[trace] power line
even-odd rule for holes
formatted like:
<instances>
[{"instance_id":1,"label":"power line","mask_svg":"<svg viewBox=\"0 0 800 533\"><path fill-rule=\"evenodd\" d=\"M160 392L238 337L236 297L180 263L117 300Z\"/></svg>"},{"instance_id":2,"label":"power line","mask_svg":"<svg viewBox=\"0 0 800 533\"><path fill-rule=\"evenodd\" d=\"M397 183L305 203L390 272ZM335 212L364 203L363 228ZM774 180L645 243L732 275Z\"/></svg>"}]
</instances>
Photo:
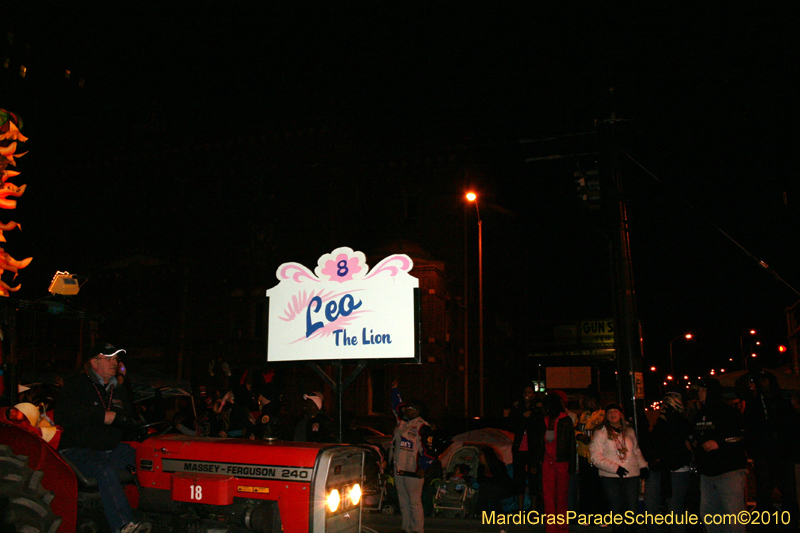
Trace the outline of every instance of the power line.
<instances>
[{"instance_id":1,"label":"power line","mask_svg":"<svg viewBox=\"0 0 800 533\"><path fill-rule=\"evenodd\" d=\"M754 255L723 230L702 212L685 199L672 187L663 181L640 163L624 150L620 150L624 155L651 177L668 190L683 203L691 209L710 225L736 246L746 255L753 260L794 293L800 296L800 292L793 287L765 262Z\"/></svg>"}]
</instances>

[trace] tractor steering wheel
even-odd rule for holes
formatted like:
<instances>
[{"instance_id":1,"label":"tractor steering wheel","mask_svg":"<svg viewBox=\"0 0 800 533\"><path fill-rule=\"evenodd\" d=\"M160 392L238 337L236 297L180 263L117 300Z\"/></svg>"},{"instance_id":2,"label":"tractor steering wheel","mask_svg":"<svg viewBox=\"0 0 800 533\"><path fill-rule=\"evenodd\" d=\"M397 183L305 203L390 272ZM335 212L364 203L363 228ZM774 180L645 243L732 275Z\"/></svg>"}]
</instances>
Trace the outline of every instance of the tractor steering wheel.
<instances>
[{"instance_id":1,"label":"tractor steering wheel","mask_svg":"<svg viewBox=\"0 0 800 533\"><path fill-rule=\"evenodd\" d=\"M172 430L173 426L171 420L163 420L131 426L127 433L135 440L139 442L142 442L148 438L155 436L160 436L165 434ZM154 427L158 427L162 428L151 434L148 430Z\"/></svg>"}]
</instances>

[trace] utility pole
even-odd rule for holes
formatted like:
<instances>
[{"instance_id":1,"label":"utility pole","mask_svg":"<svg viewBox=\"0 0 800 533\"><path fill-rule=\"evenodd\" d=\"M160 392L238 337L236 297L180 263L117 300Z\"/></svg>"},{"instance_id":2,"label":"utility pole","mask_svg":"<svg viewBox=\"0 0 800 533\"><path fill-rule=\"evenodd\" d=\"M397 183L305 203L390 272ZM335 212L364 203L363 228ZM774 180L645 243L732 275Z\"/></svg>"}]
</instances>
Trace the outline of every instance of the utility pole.
<instances>
[{"instance_id":1,"label":"utility pole","mask_svg":"<svg viewBox=\"0 0 800 533\"><path fill-rule=\"evenodd\" d=\"M613 269L615 337L619 387L621 392L620 400L626 410L627 415L633 417L635 430L639 434L638 421L644 414L643 401L637 401L635 375L642 372L641 335L638 318L630 244L630 230L624 191L620 172L615 125L616 120L612 113L612 119L601 123L603 147L602 151L611 181L609 189L613 196L613 201L609 203L609 217L616 229L611 232L612 238Z\"/></svg>"},{"instance_id":2,"label":"utility pole","mask_svg":"<svg viewBox=\"0 0 800 533\"><path fill-rule=\"evenodd\" d=\"M552 141L557 139L589 137L599 144L597 151L587 148L580 150L577 142L573 153L552 154L526 158L525 162L551 161L599 156L599 173L595 173L593 169L579 170L575 175L579 196L587 209L599 213L602 218L604 227L608 234L613 288L616 360L617 364L617 390L628 417L632 416L637 434L639 418L644 416L644 402L636 399L636 374L642 371L642 359L641 336L636 302L630 244L630 229L620 169L615 124L621 121L612 114L611 119L596 123L594 131L579 132L562 136L537 139L520 139L519 143L534 143Z\"/></svg>"},{"instance_id":3,"label":"utility pole","mask_svg":"<svg viewBox=\"0 0 800 533\"><path fill-rule=\"evenodd\" d=\"M797 375L800 371L800 364L798 364L798 339L800 336L800 324L798 320L798 314L800 314L800 300L796 302L786 310L788 335L789 342L790 356L792 371Z\"/></svg>"}]
</instances>

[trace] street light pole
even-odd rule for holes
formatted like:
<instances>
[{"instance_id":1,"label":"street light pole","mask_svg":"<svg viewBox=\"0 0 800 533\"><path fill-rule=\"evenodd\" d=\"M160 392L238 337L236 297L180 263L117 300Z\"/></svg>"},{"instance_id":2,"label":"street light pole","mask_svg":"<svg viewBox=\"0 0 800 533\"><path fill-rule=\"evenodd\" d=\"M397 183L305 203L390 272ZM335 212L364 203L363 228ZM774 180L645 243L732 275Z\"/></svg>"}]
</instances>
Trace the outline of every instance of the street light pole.
<instances>
[{"instance_id":1,"label":"street light pole","mask_svg":"<svg viewBox=\"0 0 800 533\"><path fill-rule=\"evenodd\" d=\"M483 288L482 233L482 222L478 211L478 228L479 280L479 377L480 381L479 386L479 414L482 419L484 416L484 311ZM476 210L479 207L476 201Z\"/></svg>"},{"instance_id":2,"label":"street light pole","mask_svg":"<svg viewBox=\"0 0 800 533\"><path fill-rule=\"evenodd\" d=\"M468 266L467 207L465 204L464 209L464 366L464 415L465 421L468 420L469 414L469 350L468 333L469 329L468 325L469 321L469 299Z\"/></svg>"},{"instance_id":3,"label":"street light pole","mask_svg":"<svg viewBox=\"0 0 800 533\"><path fill-rule=\"evenodd\" d=\"M676 338L671 340L669 344L670 360L670 374L674 376L674 368L673 347L673 341L680 337L676 337Z\"/></svg>"},{"instance_id":4,"label":"street light pole","mask_svg":"<svg viewBox=\"0 0 800 533\"><path fill-rule=\"evenodd\" d=\"M673 351L673 345L674 341L679 339L684 338L688 340L692 339L692 333L688 333L683 335L680 335L671 340L669 344L670 358L670 373L673 377L675 374L674 368Z\"/></svg>"},{"instance_id":5,"label":"street light pole","mask_svg":"<svg viewBox=\"0 0 800 533\"><path fill-rule=\"evenodd\" d=\"M744 349L743 338L745 334L749 334L752 336L756 335L756 330L752 329L747 332L740 334L740 345L742 360L743 370L747 370L748 368L747 360ZM752 353L752 341L749 342L748 349Z\"/></svg>"},{"instance_id":6,"label":"street light pole","mask_svg":"<svg viewBox=\"0 0 800 533\"><path fill-rule=\"evenodd\" d=\"M481 220L477 196L474 192L469 192L466 196L467 200L475 204L478 221L478 240L479 280L479 415L482 419L484 415L484 315L483 292L482 227L482 220Z\"/></svg>"}]
</instances>

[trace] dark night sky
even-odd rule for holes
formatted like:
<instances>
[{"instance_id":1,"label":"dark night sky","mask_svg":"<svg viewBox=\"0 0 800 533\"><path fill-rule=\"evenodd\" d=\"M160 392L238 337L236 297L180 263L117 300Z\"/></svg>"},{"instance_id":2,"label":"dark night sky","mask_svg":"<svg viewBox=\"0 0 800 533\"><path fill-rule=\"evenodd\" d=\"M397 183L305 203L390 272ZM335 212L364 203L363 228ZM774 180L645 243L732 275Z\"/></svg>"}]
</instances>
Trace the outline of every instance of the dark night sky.
<instances>
[{"instance_id":1,"label":"dark night sky","mask_svg":"<svg viewBox=\"0 0 800 533\"><path fill-rule=\"evenodd\" d=\"M525 159L567 149L567 145L519 144L518 140L587 131L613 113L624 121L624 150L661 180L657 182L626 158L620 168L629 194L633 257L646 357L666 358L669 340L686 329L698 332L693 354L722 360L739 351L738 333L751 326L785 335L784 309L800 297L776 281L708 222L712 222L800 289L796 234L800 196L797 177L798 70L797 5L792 3L662 2L626 7L619 3L530 2L527 6L504 7L485 2L408 3L374 2L356 7L313 7L299 2L194 2L131 3L124 8L107 3L67 2L45 8L26 1L12 8L14 17L32 31L31 38L70 59L79 58L75 71L86 72L89 101L75 120L79 135L70 134L54 102L3 103L27 119L32 155L72 152L77 145L96 154L133 140L129 125L155 110L172 135L215 135L218 131L255 130L263 124L333 124L376 152L401 144L423 149L462 142L474 143L479 164L472 170L492 203L506 211L484 207L488 286L510 295L501 262L530 261L530 304L535 318L577 318L601 312L606 306L604 245L589 216L574 205L573 162L525 163ZM113 219L105 219L103 233L76 227L76 246L97 250L116 234ZM53 195L44 200L54 221L71 216ZM50 265L50 247L36 240L40 263ZM59 184L72 190L97 185L89 182ZM49 188L36 195L55 194L57 179L52 177Z\"/></svg>"}]
</instances>

